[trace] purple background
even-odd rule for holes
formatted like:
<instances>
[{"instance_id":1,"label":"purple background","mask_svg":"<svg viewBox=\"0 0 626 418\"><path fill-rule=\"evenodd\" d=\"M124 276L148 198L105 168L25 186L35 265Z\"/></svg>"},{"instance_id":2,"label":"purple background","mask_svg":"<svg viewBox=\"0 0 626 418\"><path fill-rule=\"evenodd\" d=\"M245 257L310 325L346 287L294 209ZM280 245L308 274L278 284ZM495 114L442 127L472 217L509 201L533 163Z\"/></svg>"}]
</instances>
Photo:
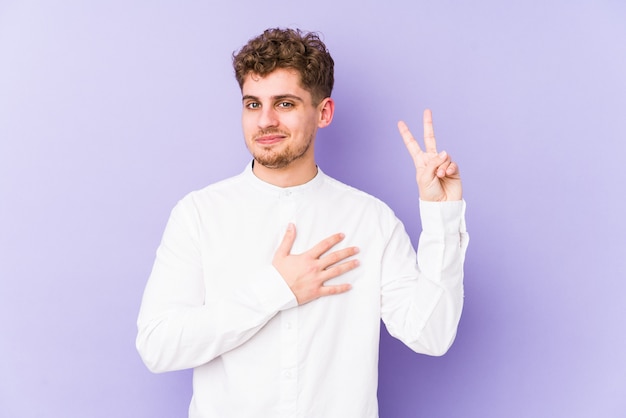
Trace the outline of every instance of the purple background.
<instances>
[{"instance_id":1,"label":"purple background","mask_svg":"<svg viewBox=\"0 0 626 418\"><path fill-rule=\"evenodd\" d=\"M620 0L499 2L406 1L220 2L219 6L197 1L0 1L0 417L184 417L190 397L189 371L153 375L145 369L134 348L135 322L142 292L170 209L185 193L241 171L249 159L240 131L240 96L230 68L230 54L267 26L294 26L322 32L336 61L336 120L318 136L318 161L326 172L385 200L405 223L415 241L420 230L413 167L394 125L401 117L420 135L422 109L432 107L439 146L449 151L461 166L468 204L467 221L472 238L466 262L466 306L455 345L442 359L416 355L382 332L379 393L381 417L626 417L626 212L624 159L626 136L626 4Z\"/></svg>"}]
</instances>

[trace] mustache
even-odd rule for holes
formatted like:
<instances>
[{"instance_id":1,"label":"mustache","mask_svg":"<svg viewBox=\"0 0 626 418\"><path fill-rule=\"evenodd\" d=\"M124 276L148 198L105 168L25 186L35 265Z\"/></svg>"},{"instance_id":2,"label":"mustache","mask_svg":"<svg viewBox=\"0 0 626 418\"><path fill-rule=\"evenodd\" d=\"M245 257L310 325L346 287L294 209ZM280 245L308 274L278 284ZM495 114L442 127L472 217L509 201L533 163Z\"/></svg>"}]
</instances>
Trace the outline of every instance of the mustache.
<instances>
[{"instance_id":1,"label":"mustache","mask_svg":"<svg viewBox=\"0 0 626 418\"><path fill-rule=\"evenodd\" d=\"M288 136L287 132L282 130L273 128L274 129L266 129L258 131L253 137L253 139L258 139L258 138L270 135L275 135Z\"/></svg>"}]
</instances>

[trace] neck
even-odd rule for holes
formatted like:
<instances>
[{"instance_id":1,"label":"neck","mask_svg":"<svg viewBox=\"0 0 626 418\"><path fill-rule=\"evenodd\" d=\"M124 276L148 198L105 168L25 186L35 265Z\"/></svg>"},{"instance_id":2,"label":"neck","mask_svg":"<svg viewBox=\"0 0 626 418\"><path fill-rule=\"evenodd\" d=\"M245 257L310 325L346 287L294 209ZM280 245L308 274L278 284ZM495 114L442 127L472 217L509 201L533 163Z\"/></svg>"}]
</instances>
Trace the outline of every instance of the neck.
<instances>
[{"instance_id":1,"label":"neck","mask_svg":"<svg viewBox=\"0 0 626 418\"><path fill-rule=\"evenodd\" d=\"M291 187L301 185L306 183L313 179L317 174L317 166L314 161L312 163L298 164L294 161L286 167L280 168L268 168L255 161L253 163L253 173L260 179L270 184L280 187Z\"/></svg>"}]
</instances>

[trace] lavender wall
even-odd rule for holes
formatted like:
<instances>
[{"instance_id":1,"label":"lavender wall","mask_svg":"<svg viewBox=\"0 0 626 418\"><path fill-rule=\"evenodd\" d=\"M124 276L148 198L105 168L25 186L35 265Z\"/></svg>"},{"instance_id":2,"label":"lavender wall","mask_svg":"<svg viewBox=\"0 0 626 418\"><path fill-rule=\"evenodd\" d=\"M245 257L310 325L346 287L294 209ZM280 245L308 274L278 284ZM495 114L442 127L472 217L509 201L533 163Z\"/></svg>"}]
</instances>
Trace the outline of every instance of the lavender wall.
<instances>
[{"instance_id":1,"label":"lavender wall","mask_svg":"<svg viewBox=\"0 0 626 418\"><path fill-rule=\"evenodd\" d=\"M620 0L498 2L406 1L230 2L76 1L2 1L0 8L0 417L183 417L190 397L190 372L153 375L145 369L134 349L135 321L142 291L170 208L187 192L240 171L248 160L239 127L239 93L230 69L230 53L267 26L292 26L321 31L336 59L336 120L318 138L319 162L326 172L382 198L400 215L415 240L419 232L413 169L394 125L402 117L419 133L422 108L433 108L439 142L461 164L472 239L466 265L466 308L455 345L444 358L418 356L382 332L380 398L381 417L617 417L626 415L626 222L624 154L626 150L626 5Z\"/></svg>"}]
</instances>

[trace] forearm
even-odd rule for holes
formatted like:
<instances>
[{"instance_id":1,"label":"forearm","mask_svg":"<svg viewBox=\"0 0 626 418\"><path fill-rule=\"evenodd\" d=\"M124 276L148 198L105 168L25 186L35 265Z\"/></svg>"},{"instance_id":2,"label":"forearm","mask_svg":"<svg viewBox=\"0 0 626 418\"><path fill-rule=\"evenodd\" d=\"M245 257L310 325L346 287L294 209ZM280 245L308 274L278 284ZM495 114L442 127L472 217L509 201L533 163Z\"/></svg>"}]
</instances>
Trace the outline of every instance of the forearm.
<instances>
[{"instance_id":1,"label":"forearm","mask_svg":"<svg viewBox=\"0 0 626 418\"><path fill-rule=\"evenodd\" d=\"M147 287L138 320L137 349L148 368L154 372L160 372L192 368L208 362L222 354L243 344L255 334L279 311L296 305L293 295L281 280L271 276L277 273L269 270L249 281L248 285L232 288L215 295L201 304L190 299L186 302L172 296L175 290L167 287Z\"/></svg>"},{"instance_id":2,"label":"forearm","mask_svg":"<svg viewBox=\"0 0 626 418\"><path fill-rule=\"evenodd\" d=\"M422 280L426 280L441 290L440 295L420 333L420 339L413 344L423 345L433 355L442 355L448 350L455 338L463 307L463 279L464 275L463 268L469 237L466 230L464 215L465 209L465 201L435 203L421 202L421 208L423 231L420 237L417 255Z\"/></svg>"},{"instance_id":3,"label":"forearm","mask_svg":"<svg viewBox=\"0 0 626 418\"><path fill-rule=\"evenodd\" d=\"M210 361L225 352L233 349L244 343L256 333L280 310L296 304L295 298L280 275L271 265L271 259L265 265L243 270L215 258L215 254L206 250L200 234L201 224L196 207L187 199L179 203L173 210L163 235L152 271L145 289L137 322L138 330L136 346L147 367L155 372L192 368Z\"/></svg>"},{"instance_id":4,"label":"forearm","mask_svg":"<svg viewBox=\"0 0 626 418\"><path fill-rule=\"evenodd\" d=\"M454 341L463 305L463 266L468 240L464 219L464 202L450 202L440 203L420 202L423 229L418 246L415 277L407 277L388 284L387 306L383 306L388 330L415 351L431 355L443 355Z\"/></svg>"}]
</instances>

